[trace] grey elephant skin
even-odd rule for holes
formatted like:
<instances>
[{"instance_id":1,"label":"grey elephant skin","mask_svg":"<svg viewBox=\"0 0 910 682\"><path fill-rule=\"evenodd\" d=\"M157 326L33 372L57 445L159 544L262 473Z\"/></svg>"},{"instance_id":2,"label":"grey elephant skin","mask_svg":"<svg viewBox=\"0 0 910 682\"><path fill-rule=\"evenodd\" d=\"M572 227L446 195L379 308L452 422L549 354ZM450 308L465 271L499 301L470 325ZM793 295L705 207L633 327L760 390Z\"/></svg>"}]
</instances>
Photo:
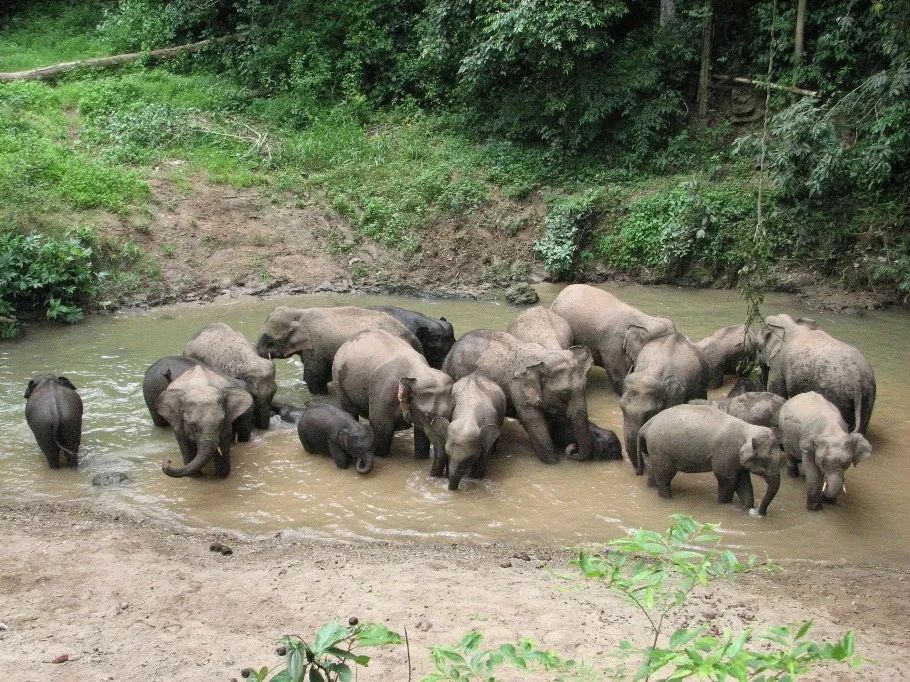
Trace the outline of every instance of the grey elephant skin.
<instances>
[{"instance_id":1,"label":"grey elephant skin","mask_svg":"<svg viewBox=\"0 0 910 682\"><path fill-rule=\"evenodd\" d=\"M592 355L594 364L604 368L615 392L622 394L624 380L636 361L640 350L650 341L676 334L676 327L671 320L646 314L605 291L589 285L577 284L568 286L557 296L550 309L570 325L574 343L588 348Z\"/></svg>"},{"instance_id":2,"label":"grey elephant skin","mask_svg":"<svg viewBox=\"0 0 910 682\"><path fill-rule=\"evenodd\" d=\"M451 323L444 317L436 319L418 312L394 306L373 306L368 309L386 313L400 322L419 340L428 363L432 368L441 369L443 361L455 342L454 329Z\"/></svg>"},{"instance_id":3,"label":"grey elephant skin","mask_svg":"<svg viewBox=\"0 0 910 682\"><path fill-rule=\"evenodd\" d=\"M203 366L198 366L187 370L161 393L154 408L172 427L185 465L177 468L170 459L163 463L162 470L167 476L178 477L197 475L206 464L213 461L215 476L221 478L228 476L230 471L230 453L233 440L233 422L253 406L253 399L247 391L237 388L230 379Z\"/></svg>"},{"instance_id":4,"label":"grey elephant skin","mask_svg":"<svg viewBox=\"0 0 910 682\"><path fill-rule=\"evenodd\" d=\"M738 494L741 504L750 511L755 503L750 474L754 473L765 479L768 488L756 512L763 516L779 490L781 453L771 429L749 424L708 405L679 405L663 411L650 419L639 431L639 455L648 473L649 485L655 485L661 498L671 498L671 481L677 472L692 473L713 472L718 483L718 503L732 503L734 493Z\"/></svg>"},{"instance_id":5,"label":"grey elephant skin","mask_svg":"<svg viewBox=\"0 0 910 682\"><path fill-rule=\"evenodd\" d=\"M364 332L373 331L385 331L404 340L421 354L424 348L414 334L396 319L383 312L350 306L315 308L296 308L280 306L270 312L256 346L256 352L263 358L287 358L298 354L303 364L303 378L310 393L317 395L328 393L328 384L332 379L332 363L337 352L345 342Z\"/></svg>"},{"instance_id":6,"label":"grey elephant skin","mask_svg":"<svg viewBox=\"0 0 910 682\"><path fill-rule=\"evenodd\" d=\"M728 398L736 397L745 393L756 392L764 392L767 384L758 377L751 375L745 375L737 378L735 383L726 396Z\"/></svg>"},{"instance_id":7,"label":"grey elephant skin","mask_svg":"<svg viewBox=\"0 0 910 682\"><path fill-rule=\"evenodd\" d=\"M173 381L192 368L206 365L197 360L183 356L166 356L153 363L146 371L143 382L143 396L153 422L156 426L163 427L169 426L168 421L158 413L155 406L159 397ZM238 442L248 442L251 437L253 422L253 408L233 420L232 427ZM246 383L218 372L212 368L208 368L224 377L236 387L250 392Z\"/></svg>"},{"instance_id":8,"label":"grey elephant skin","mask_svg":"<svg viewBox=\"0 0 910 682\"><path fill-rule=\"evenodd\" d=\"M831 336L822 330L811 320L795 319L788 314L767 316L761 336L761 362L767 374L767 390L787 398L811 391L819 393L836 406L851 431L867 432L876 396L876 382L872 367L859 350Z\"/></svg>"},{"instance_id":9,"label":"grey elephant skin","mask_svg":"<svg viewBox=\"0 0 910 682\"><path fill-rule=\"evenodd\" d=\"M719 329L711 335L699 341L698 345L704 354L710 370L709 388L717 388L721 386L726 375L737 374L745 364L754 359L758 347L754 333L741 324L724 327Z\"/></svg>"},{"instance_id":10,"label":"grey elephant skin","mask_svg":"<svg viewBox=\"0 0 910 682\"><path fill-rule=\"evenodd\" d=\"M477 373L471 373L454 383L452 393L455 405L451 422L448 427L445 448L446 464L449 490L456 490L465 474L475 479L484 478L505 417L507 402L505 394L497 384Z\"/></svg>"},{"instance_id":11,"label":"grey elephant skin","mask_svg":"<svg viewBox=\"0 0 910 682\"><path fill-rule=\"evenodd\" d=\"M663 410L696 399L707 399L708 368L702 352L697 345L677 332L648 342L638 353L634 370L625 377L623 391L619 402L623 415L623 432L627 455L638 474L642 474L637 454L638 432L644 423Z\"/></svg>"},{"instance_id":12,"label":"grey elephant skin","mask_svg":"<svg viewBox=\"0 0 910 682\"><path fill-rule=\"evenodd\" d=\"M268 429L271 416L271 402L277 390L274 363L259 356L250 341L242 334L223 323L215 323L200 330L185 346L183 355L198 360L212 368L244 382L249 393L254 398L254 425L260 429Z\"/></svg>"},{"instance_id":13,"label":"grey elephant skin","mask_svg":"<svg viewBox=\"0 0 910 682\"><path fill-rule=\"evenodd\" d=\"M454 407L451 378L446 374L429 366L423 355L402 339L384 331L364 332L341 346L333 362L332 375L341 407L355 418L363 416L368 419L375 435L375 451L378 456L387 456L390 452L394 431L414 426L414 458L423 459L429 457L431 443L435 452L431 468L433 475L440 476L444 467L444 449L447 429Z\"/></svg>"},{"instance_id":14,"label":"grey elephant skin","mask_svg":"<svg viewBox=\"0 0 910 682\"><path fill-rule=\"evenodd\" d=\"M51 374L35 376L29 381L24 396L26 400L25 414L27 423L32 431L38 445L51 468L59 468L62 460L68 465L77 467L81 436L83 405L76 388L68 378Z\"/></svg>"},{"instance_id":15,"label":"grey elephant skin","mask_svg":"<svg viewBox=\"0 0 910 682\"><path fill-rule=\"evenodd\" d=\"M779 419L784 450L788 456L788 473L794 477L798 476L800 463L806 480L807 494L807 507L811 512L821 509L823 501L834 502L845 489L845 474L851 463L855 466L869 457L872 452L871 445L863 435L857 432L850 433L836 406L816 392L807 392L789 399L780 410Z\"/></svg>"},{"instance_id":16,"label":"grey elephant skin","mask_svg":"<svg viewBox=\"0 0 910 682\"><path fill-rule=\"evenodd\" d=\"M779 427L778 418L781 408L787 400L773 393L767 392L750 392L740 394L732 398L729 397L714 401L700 400L690 401L690 404L710 404L730 415L754 425L765 426L773 429Z\"/></svg>"},{"instance_id":17,"label":"grey elephant skin","mask_svg":"<svg viewBox=\"0 0 910 682\"><path fill-rule=\"evenodd\" d=\"M353 417L349 413L330 403L322 402L313 402L295 410L298 435L302 445L310 453L330 456L339 469L346 469L354 462L357 473L364 475L373 469L375 455L374 436L372 429Z\"/></svg>"},{"instance_id":18,"label":"grey elephant skin","mask_svg":"<svg viewBox=\"0 0 910 682\"><path fill-rule=\"evenodd\" d=\"M573 453L575 459L586 460L592 459L593 447L585 396L586 374L592 363L591 354L584 347L573 347L567 350L552 350L535 343L525 343L507 333L484 330L476 330L466 334L458 340L443 365L444 370L457 381L475 371L497 384L507 397L508 415L517 418L525 428L534 451L542 462L552 464L559 460L558 446L554 441L553 427L562 419L571 425L577 449Z\"/></svg>"},{"instance_id":19,"label":"grey elephant skin","mask_svg":"<svg viewBox=\"0 0 910 682\"><path fill-rule=\"evenodd\" d=\"M565 350L573 345L572 331L568 323L562 318L550 310L539 306L535 306L522 312L513 319L508 326L506 332L527 343L536 343L548 348L556 350Z\"/></svg>"}]
</instances>

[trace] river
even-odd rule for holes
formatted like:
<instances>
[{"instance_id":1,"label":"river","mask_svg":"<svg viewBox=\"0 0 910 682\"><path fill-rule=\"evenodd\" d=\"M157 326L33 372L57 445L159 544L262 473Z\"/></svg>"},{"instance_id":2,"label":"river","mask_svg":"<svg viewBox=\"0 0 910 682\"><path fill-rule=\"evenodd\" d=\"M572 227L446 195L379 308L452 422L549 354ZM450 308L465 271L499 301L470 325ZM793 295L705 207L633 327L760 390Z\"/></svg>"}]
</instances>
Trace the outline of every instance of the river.
<instances>
[{"instance_id":1,"label":"river","mask_svg":"<svg viewBox=\"0 0 910 682\"><path fill-rule=\"evenodd\" d=\"M179 455L172 432L152 426L140 392L144 369L160 356L180 353L186 340L203 325L222 320L255 340L269 311L278 304L301 306L394 304L450 319L459 335L476 327L503 330L519 310L504 303L421 300L378 296L310 295L267 300L245 299L199 306L179 306L93 317L75 326L32 326L17 340L0 344L0 428L4 445L0 454L0 501L69 500L135 513L170 525L233 531L256 537L281 532L346 540L424 539L454 542L537 542L567 545L607 540L632 527L665 528L670 514L678 512L721 524L725 546L774 557L905 565L910 562L910 467L907 460L910 434L910 316L899 311L874 311L858 317L812 311L786 295L770 295L763 310L813 317L829 332L861 349L877 371L878 395L870 431L873 457L847 473L848 495L817 514L806 511L804 483L783 476L781 489L766 518L751 518L737 506L716 504L716 483L712 475L677 475L672 500L661 500L633 471L628 461L543 465L534 457L517 422L508 423L486 481L463 480L460 491L448 491L444 479L431 479L426 462L415 462L409 454L410 433L397 435L393 456L380 461L367 477L336 469L331 459L304 453L293 427L273 418L272 427L232 449L232 472L228 480L166 478L160 471L161 460ZM50 371L66 375L78 386L86 408L79 470L49 470L23 418L23 390L31 375ZM671 317L683 332L696 339L742 319L743 305L736 292L628 285L604 287L649 313ZM591 421L621 433L621 411L601 369L595 367L589 376L588 399ZM298 359L277 361L280 401L301 403L307 399ZM105 487L91 486L92 475L110 470L128 473L129 482ZM548 305L560 290L556 285L539 285L543 305ZM765 485L756 478L756 495L761 496Z\"/></svg>"}]
</instances>

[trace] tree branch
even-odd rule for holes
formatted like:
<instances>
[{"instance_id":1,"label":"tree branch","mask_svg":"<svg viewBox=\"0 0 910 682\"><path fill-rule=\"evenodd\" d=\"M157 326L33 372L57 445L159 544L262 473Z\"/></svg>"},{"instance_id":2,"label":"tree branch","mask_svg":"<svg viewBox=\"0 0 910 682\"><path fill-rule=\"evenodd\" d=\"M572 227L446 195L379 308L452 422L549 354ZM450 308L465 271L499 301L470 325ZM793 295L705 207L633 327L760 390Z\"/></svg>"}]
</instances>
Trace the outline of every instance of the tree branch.
<instances>
[{"instance_id":1,"label":"tree branch","mask_svg":"<svg viewBox=\"0 0 910 682\"><path fill-rule=\"evenodd\" d=\"M50 80L67 73L84 68L106 68L136 61L144 57L157 60L195 52L210 46L217 45L235 39L244 33L236 33L231 35L203 40L198 42L143 52L138 52L66 62L24 71L14 72L0 72L0 83L24 80Z\"/></svg>"},{"instance_id":2,"label":"tree branch","mask_svg":"<svg viewBox=\"0 0 910 682\"><path fill-rule=\"evenodd\" d=\"M734 76L726 74L713 74L712 77L722 83L734 83L748 85L758 88L766 89L765 88L813 97L820 97L820 93L816 91L774 83L769 81L764 81Z\"/></svg>"}]
</instances>

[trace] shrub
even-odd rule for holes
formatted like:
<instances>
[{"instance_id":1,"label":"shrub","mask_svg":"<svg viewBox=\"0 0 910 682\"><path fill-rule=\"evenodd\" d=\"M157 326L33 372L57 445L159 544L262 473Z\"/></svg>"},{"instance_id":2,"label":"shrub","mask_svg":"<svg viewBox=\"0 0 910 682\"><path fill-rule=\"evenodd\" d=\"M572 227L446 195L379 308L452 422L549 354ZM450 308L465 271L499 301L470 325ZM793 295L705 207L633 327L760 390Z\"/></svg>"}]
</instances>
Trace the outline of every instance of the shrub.
<instances>
[{"instance_id":1,"label":"shrub","mask_svg":"<svg viewBox=\"0 0 910 682\"><path fill-rule=\"evenodd\" d=\"M578 253L588 230L592 226L600 212L600 204L603 194L596 189L584 194L558 198L552 201L545 222L545 235L534 244L535 251L542 256L549 272L556 278L565 278L574 271Z\"/></svg>"}]
</instances>

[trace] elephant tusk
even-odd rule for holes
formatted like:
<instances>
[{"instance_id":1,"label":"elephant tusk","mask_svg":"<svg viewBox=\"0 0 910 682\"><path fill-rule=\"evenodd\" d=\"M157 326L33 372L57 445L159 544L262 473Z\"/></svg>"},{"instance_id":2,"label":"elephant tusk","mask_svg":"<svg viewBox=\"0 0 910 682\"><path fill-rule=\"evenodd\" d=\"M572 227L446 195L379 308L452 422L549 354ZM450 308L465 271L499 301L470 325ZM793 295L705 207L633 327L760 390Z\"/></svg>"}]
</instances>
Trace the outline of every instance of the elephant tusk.
<instances>
[{"instance_id":1,"label":"elephant tusk","mask_svg":"<svg viewBox=\"0 0 910 682\"><path fill-rule=\"evenodd\" d=\"M826 492L827 486L827 480L823 481L823 484L821 489L822 493Z\"/></svg>"},{"instance_id":2,"label":"elephant tusk","mask_svg":"<svg viewBox=\"0 0 910 682\"><path fill-rule=\"evenodd\" d=\"M843 484L842 487L842 493L845 494L847 493L847 490L845 484Z\"/></svg>"}]
</instances>

